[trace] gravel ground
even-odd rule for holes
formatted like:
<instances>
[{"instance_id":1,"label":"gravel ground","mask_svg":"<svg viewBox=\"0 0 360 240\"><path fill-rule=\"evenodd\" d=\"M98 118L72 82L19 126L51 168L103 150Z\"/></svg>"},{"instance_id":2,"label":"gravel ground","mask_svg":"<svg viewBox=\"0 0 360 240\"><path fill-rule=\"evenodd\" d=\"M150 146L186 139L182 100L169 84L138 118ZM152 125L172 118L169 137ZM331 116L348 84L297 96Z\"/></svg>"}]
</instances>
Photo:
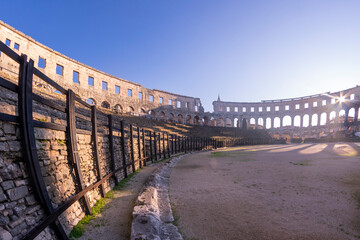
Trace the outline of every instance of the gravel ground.
<instances>
[{"instance_id":1,"label":"gravel ground","mask_svg":"<svg viewBox=\"0 0 360 240\"><path fill-rule=\"evenodd\" d=\"M175 216L178 220L178 225L185 239L257 239L281 240L298 239L320 240L343 239L360 239L360 143L332 143L323 144L271 145L242 147L222 149L212 152L197 153L183 158L173 170L170 179L170 198Z\"/></svg>"},{"instance_id":2,"label":"gravel ground","mask_svg":"<svg viewBox=\"0 0 360 240\"><path fill-rule=\"evenodd\" d=\"M131 178L129 182L119 191L115 191L114 199L104 207L104 211L87 225L85 224L86 230L83 236L78 239L80 240L100 240L104 239L109 240L119 240L130 239L131 231L132 211L137 197L145 182L152 173L160 164L152 164L152 165L145 167Z\"/></svg>"}]
</instances>

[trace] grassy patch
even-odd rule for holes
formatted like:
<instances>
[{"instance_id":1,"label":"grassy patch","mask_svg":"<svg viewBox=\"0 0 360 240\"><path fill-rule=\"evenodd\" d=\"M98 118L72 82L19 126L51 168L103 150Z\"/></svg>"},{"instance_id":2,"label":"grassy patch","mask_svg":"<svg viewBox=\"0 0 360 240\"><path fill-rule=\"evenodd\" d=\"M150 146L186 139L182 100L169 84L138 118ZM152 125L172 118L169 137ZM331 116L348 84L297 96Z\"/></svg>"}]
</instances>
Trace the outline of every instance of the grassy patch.
<instances>
[{"instance_id":1,"label":"grassy patch","mask_svg":"<svg viewBox=\"0 0 360 240\"><path fill-rule=\"evenodd\" d=\"M105 198L100 198L92 208L92 213L93 214L84 216L79 222L73 229L70 234L70 239L75 239L81 237L85 231L85 225L89 224L91 220L95 219L98 214L102 213L102 212L105 208L105 206L110 200L114 198L115 191L119 191L125 187L126 185L135 174L141 170L139 169L134 173L129 174L127 178L122 179L117 186L116 186L111 190L105 194ZM105 226L105 221L104 221L100 224L96 224L95 227L104 226Z\"/></svg>"},{"instance_id":2,"label":"grassy patch","mask_svg":"<svg viewBox=\"0 0 360 240\"><path fill-rule=\"evenodd\" d=\"M226 152L220 151L218 152L211 152L209 155L209 157L214 158L234 158L237 160L235 161L244 162L255 161L255 159L251 158L248 157L249 153L250 154L252 153L240 151L234 152ZM230 163L227 163L227 165L230 165L234 163L234 162Z\"/></svg>"}]
</instances>

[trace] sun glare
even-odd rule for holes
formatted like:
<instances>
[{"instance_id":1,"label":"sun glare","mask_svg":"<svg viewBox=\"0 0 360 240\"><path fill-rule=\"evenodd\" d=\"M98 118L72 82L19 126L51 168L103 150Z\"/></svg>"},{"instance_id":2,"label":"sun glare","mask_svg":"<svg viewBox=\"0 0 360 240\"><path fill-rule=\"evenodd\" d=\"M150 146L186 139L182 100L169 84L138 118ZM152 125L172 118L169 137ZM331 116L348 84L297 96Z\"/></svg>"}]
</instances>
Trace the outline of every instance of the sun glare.
<instances>
[{"instance_id":1,"label":"sun glare","mask_svg":"<svg viewBox=\"0 0 360 240\"><path fill-rule=\"evenodd\" d=\"M339 99L340 103L343 103L345 101L345 97L343 96L342 95Z\"/></svg>"}]
</instances>

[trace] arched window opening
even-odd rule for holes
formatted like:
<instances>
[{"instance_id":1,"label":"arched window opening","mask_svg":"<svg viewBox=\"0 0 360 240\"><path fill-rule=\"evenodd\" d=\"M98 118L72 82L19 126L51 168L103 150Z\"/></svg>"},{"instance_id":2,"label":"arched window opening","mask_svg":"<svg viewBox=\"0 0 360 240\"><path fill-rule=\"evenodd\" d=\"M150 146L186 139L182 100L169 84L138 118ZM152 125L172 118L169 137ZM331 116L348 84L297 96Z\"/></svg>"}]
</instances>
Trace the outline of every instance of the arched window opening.
<instances>
[{"instance_id":1,"label":"arched window opening","mask_svg":"<svg viewBox=\"0 0 360 240\"><path fill-rule=\"evenodd\" d=\"M314 114L312 115L311 126L317 126L318 124L318 115L316 114Z\"/></svg>"},{"instance_id":2,"label":"arched window opening","mask_svg":"<svg viewBox=\"0 0 360 240\"><path fill-rule=\"evenodd\" d=\"M339 116L339 123L344 123L345 119L345 111L343 108L341 111L340 109Z\"/></svg>"},{"instance_id":3,"label":"arched window opening","mask_svg":"<svg viewBox=\"0 0 360 240\"><path fill-rule=\"evenodd\" d=\"M156 112L154 110L150 110L150 112L149 110L150 118L155 119L156 119Z\"/></svg>"},{"instance_id":4,"label":"arched window opening","mask_svg":"<svg viewBox=\"0 0 360 240\"><path fill-rule=\"evenodd\" d=\"M102 101L101 107L108 109L110 108L110 104L108 102L104 101L103 103Z\"/></svg>"},{"instance_id":5,"label":"arched window opening","mask_svg":"<svg viewBox=\"0 0 360 240\"><path fill-rule=\"evenodd\" d=\"M262 118L258 118L258 128L263 129L264 129L264 119Z\"/></svg>"},{"instance_id":6,"label":"arched window opening","mask_svg":"<svg viewBox=\"0 0 360 240\"><path fill-rule=\"evenodd\" d=\"M114 107L114 111L117 113L122 113L123 109L121 105L120 104L116 104Z\"/></svg>"},{"instance_id":7,"label":"arched window opening","mask_svg":"<svg viewBox=\"0 0 360 240\"><path fill-rule=\"evenodd\" d=\"M191 124L191 119L192 119L190 115L187 115L186 118L186 124Z\"/></svg>"},{"instance_id":8,"label":"arched window opening","mask_svg":"<svg viewBox=\"0 0 360 240\"><path fill-rule=\"evenodd\" d=\"M327 124L327 115L324 111L320 116L320 125L322 126Z\"/></svg>"},{"instance_id":9,"label":"arched window opening","mask_svg":"<svg viewBox=\"0 0 360 240\"><path fill-rule=\"evenodd\" d=\"M351 108L348 113L348 122L354 122L355 118L355 108Z\"/></svg>"},{"instance_id":10,"label":"arched window opening","mask_svg":"<svg viewBox=\"0 0 360 240\"><path fill-rule=\"evenodd\" d=\"M234 120L234 125L233 126L237 128L238 126L239 128L239 120L240 119L236 118Z\"/></svg>"},{"instance_id":11,"label":"arched window opening","mask_svg":"<svg viewBox=\"0 0 360 240\"><path fill-rule=\"evenodd\" d=\"M288 115L286 116L284 116L283 119L283 127L290 126L292 125L292 120L290 116Z\"/></svg>"},{"instance_id":12,"label":"arched window opening","mask_svg":"<svg viewBox=\"0 0 360 240\"><path fill-rule=\"evenodd\" d=\"M250 118L250 122L249 120L250 126L249 127L253 129L257 128L256 127L256 122L255 118Z\"/></svg>"},{"instance_id":13,"label":"arched window opening","mask_svg":"<svg viewBox=\"0 0 360 240\"><path fill-rule=\"evenodd\" d=\"M180 113L178 116L178 123L181 123L182 125L183 121L183 117Z\"/></svg>"},{"instance_id":14,"label":"arched window opening","mask_svg":"<svg viewBox=\"0 0 360 240\"><path fill-rule=\"evenodd\" d=\"M161 120L165 120L166 119L166 115L164 111L161 111L160 114L160 118Z\"/></svg>"},{"instance_id":15,"label":"arched window opening","mask_svg":"<svg viewBox=\"0 0 360 240\"><path fill-rule=\"evenodd\" d=\"M172 113L170 113L169 116L169 121L173 122L175 118L174 114Z\"/></svg>"},{"instance_id":16,"label":"arched window opening","mask_svg":"<svg viewBox=\"0 0 360 240\"><path fill-rule=\"evenodd\" d=\"M329 114L329 118L330 124L334 124L336 120L336 113L337 112L333 111Z\"/></svg>"},{"instance_id":17,"label":"arched window opening","mask_svg":"<svg viewBox=\"0 0 360 240\"><path fill-rule=\"evenodd\" d=\"M204 126L208 126L209 124L209 118L208 117L204 117L203 120L203 124Z\"/></svg>"},{"instance_id":18,"label":"arched window opening","mask_svg":"<svg viewBox=\"0 0 360 240\"><path fill-rule=\"evenodd\" d=\"M266 118L266 129L270 129L272 127L272 123L271 118L267 117L269 118Z\"/></svg>"},{"instance_id":19,"label":"arched window opening","mask_svg":"<svg viewBox=\"0 0 360 240\"><path fill-rule=\"evenodd\" d=\"M90 98L89 98L85 101L89 104L92 105L96 105L96 103L94 99Z\"/></svg>"},{"instance_id":20,"label":"arched window opening","mask_svg":"<svg viewBox=\"0 0 360 240\"><path fill-rule=\"evenodd\" d=\"M303 117L303 127L308 127L309 125L310 118L308 114L305 114Z\"/></svg>"},{"instance_id":21,"label":"arched window opening","mask_svg":"<svg viewBox=\"0 0 360 240\"><path fill-rule=\"evenodd\" d=\"M279 117L275 117L274 120L274 128L280 128L280 123L281 125L280 118Z\"/></svg>"},{"instance_id":22,"label":"arched window opening","mask_svg":"<svg viewBox=\"0 0 360 240\"><path fill-rule=\"evenodd\" d=\"M225 126L224 121L223 117L222 119L221 117L218 122L219 125L217 126L224 127Z\"/></svg>"},{"instance_id":23,"label":"arched window opening","mask_svg":"<svg viewBox=\"0 0 360 240\"><path fill-rule=\"evenodd\" d=\"M131 106L128 107L128 112L130 113L134 113L135 111L133 107Z\"/></svg>"},{"instance_id":24,"label":"arched window opening","mask_svg":"<svg viewBox=\"0 0 360 240\"><path fill-rule=\"evenodd\" d=\"M225 122L226 120L226 127L232 127L232 120L230 118L226 118Z\"/></svg>"},{"instance_id":25,"label":"arched window opening","mask_svg":"<svg viewBox=\"0 0 360 240\"><path fill-rule=\"evenodd\" d=\"M193 125L199 125L200 123L200 118L197 116L195 116L194 119L193 123L195 124Z\"/></svg>"},{"instance_id":26,"label":"arched window opening","mask_svg":"<svg viewBox=\"0 0 360 240\"><path fill-rule=\"evenodd\" d=\"M211 126L217 126L217 122L215 118L213 117L212 116L210 120L211 122Z\"/></svg>"}]
</instances>

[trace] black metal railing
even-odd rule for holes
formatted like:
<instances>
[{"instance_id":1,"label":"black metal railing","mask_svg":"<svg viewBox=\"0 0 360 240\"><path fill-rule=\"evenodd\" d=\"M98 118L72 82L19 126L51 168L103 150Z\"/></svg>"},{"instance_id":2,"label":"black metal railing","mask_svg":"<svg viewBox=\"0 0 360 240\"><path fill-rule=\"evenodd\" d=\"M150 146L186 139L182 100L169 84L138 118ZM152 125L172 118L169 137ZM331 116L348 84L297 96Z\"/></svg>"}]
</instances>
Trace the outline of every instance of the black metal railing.
<instances>
[{"instance_id":1,"label":"black metal railing","mask_svg":"<svg viewBox=\"0 0 360 240\"><path fill-rule=\"evenodd\" d=\"M18 124L20 128L23 157L26 163L29 177L36 197L45 212L45 218L25 235L24 239L33 239L50 225L60 239L69 239L63 227L57 218L79 199L87 214L91 214L91 207L86 193L94 189L99 188L101 196L105 197L105 190L104 183L113 177L116 185L120 180L117 175L121 171L124 178L128 177L129 171L135 172L137 166L141 168L146 165L148 161L152 162L170 157L177 154L204 150L213 148L249 144L263 144L270 143L265 139L253 139L216 140L211 138L187 137L165 132L159 132L126 123L119 116L106 113L80 99L71 89L65 89L34 66L34 61L25 55L20 56L0 41L0 51L19 64L18 85L0 77L0 86L18 94L18 115L0 113L0 120ZM34 127L66 132L66 139L69 165L73 168L76 178L76 193L63 202L58 207L54 208L45 184L37 151ZM97 175L97 181L85 187L82 174L78 149L77 134L91 135L93 146L93 158L95 162ZM62 124L35 120L33 115L34 109L33 102L37 102L62 113L66 114L66 127ZM66 96L65 105L51 100L33 91L33 79L35 75ZM108 129L109 149L111 165L109 172L103 173L101 167L101 160L99 154L100 149L98 142L99 126ZM77 123L78 118L91 124L91 130L78 128ZM119 138L121 154L115 156L115 138ZM107 125L98 120L100 114L103 119L107 119ZM90 112L90 117L83 113L85 110ZM119 134L114 135L115 131Z\"/></svg>"}]
</instances>

